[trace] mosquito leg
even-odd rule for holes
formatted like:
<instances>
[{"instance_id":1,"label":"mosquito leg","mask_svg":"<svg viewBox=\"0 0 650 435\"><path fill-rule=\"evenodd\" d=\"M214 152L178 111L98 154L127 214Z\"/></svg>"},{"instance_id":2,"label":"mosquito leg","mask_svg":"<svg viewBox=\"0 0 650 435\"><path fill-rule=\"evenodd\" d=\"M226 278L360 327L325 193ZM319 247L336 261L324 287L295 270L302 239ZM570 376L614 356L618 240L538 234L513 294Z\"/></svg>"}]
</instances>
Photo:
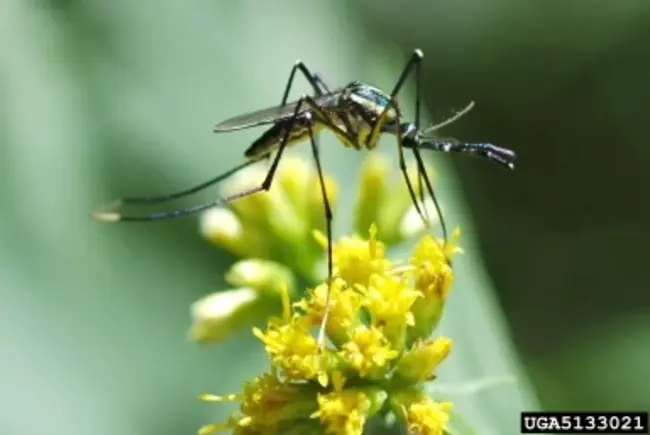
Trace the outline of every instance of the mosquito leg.
<instances>
[{"instance_id":1,"label":"mosquito leg","mask_svg":"<svg viewBox=\"0 0 650 435\"><path fill-rule=\"evenodd\" d=\"M417 162L418 172L418 181L423 180L428 192L432 199L440 222L444 243L446 246L448 239L448 235L446 226L439 202L434 192L419 150L416 146L412 150ZM415 109L415 126L416 132L420 132L421 120L421 66L422 54L419 50L415 50L411 60L410 65L415 65L416 94ZM427 208L424 202L424 192L420 184L420 189L421 198L427 219L429 218ZM408 64L400 80L406 80L406 74L409 67ZM400 91L397 85L393 92Z\"/></svg>"},{"instance_id":2,"label":"mosquito leg","mask_svg":"<svg viewBox=\"0 0 650 435\"><path fill-rule=\"evenodd\" d=\"M333 271L332 236L332 222L333 216L326 189L318 148L315 141L311 124L308 124L310 142L313 156L316 165L323 202L325 215L328 245L327 257L328 267L327 292L325 308L319 331L318 340L319 347L323 349L325 342L325 334L331 303L331 290Z\"/></svg>"},{"instance_id":3,"label":"mosquito leg","mask_svg":"<svg viewBox=\"0 0 650 435\"><path fill-rule=\"evenodd\" d=\"M281 107L286 104L296 72L300 71L309 82L317 96L323 95L324 92L332 92L326 83L321 74L311 72L302 61L297 61L293 67L290 73L289 79L286 86L281 103ZM348 133L352 133L352 126L348 114L341 114L340 117L344 124ZM327 117L329 123L333 125L331 118ZM317 143L318 148L318 136L315 136ZM354 143L358 142L355 138Z\"/></svg>"},{"instance_id":4,"label":"mosquito leg","mask_svg":"<svg viewBox=\"0 0 650 435\"><path fill-rule=\"evenodd\" d=\"M420 115L420 77L421 63L423 56L422 52L417 48L413 53L407 64L400 75L395 86L390 95L390 100L375 122L370 133L366 139L366 145L374 144L378 139L379 135L388 115L388 111L391 107L395 110L398 116L397 122L400 126L401 113L396 100L397 95L414 67L416 68L416 84L417 88L416 103L416 128L418 128ZM429 225L428 215L424 201L424 191L421 186L420 174L418 174L418 182L421 202L424 213L420 207L411 182L406 171L406 166L404 158L403 147L402 134L398 131L397 135L400 170L402 171L413 203L418 213L425 224ZM438 202L434 198L434 203Z\"/></svg>"},{"instance_id":5,"label":"mosquito leg","mask_svg":"<svg viewBox=\"0 0 650 435\"><path fill-rule=\"evenodd\" d=\"M415 127L416 131L420 131L421 116L421 65L422 53L415 49L412 59L417 59L415 64L416 68L415 72L416 84L415 118ZM418 187L420 195L420 199L424 212L425 218L429 221L428 209L425 203L425 194L422 183L423 177L427 177L425 172L423 176L418 165ZM406 75L405 75L399 79L406 80ZM434 202L437 203L437 202L434 198Z\"/></svg>"},{"instance_id":6,"label":"mosquito leg","mask_svg":"<svg viewBox=\"0 0 650 435\"><path fill-rule=\"evenodd\" d=\"M121 206L131 204L149 204L165 202L193 194L213 185L221 181L255 162L256 161L248 161L233 169L212 179L182 191L156 196L122 198L115 200L103 207L104 212L98 211L91 214L93 218L97 217L101 220L101 215L105 213L110 213ZM302 61L298 61L292 68L282 99L281 106L285 106L297 70L300 71L309 82L317 96L322 94L321 86L327 89L322 78L311 73ZM268 155L263 159L268 159Z\"/></svg>"},{"instance_id":7,"label":"mosquito leg","mask_svg":"<svg viewBox=\"0 0 650 435\"><path fill-rule=\"evenodd\" d=\"M433 200L440 223L443 235L443 239L445 244L447 243L447 231L443 216L440 209L439 203L435 195L433 190L420 154L418 150L414 148L413 151L417 162L418 170L418 184L420 191L420 197L426 218L429 219L428 209L424 201L424 197L425 193L422 184L423 179L426 187ZM422 52L415 49L409 65L415 65L416 96L415 107L415 130L420 132L421 120L421 70ZM409 66L408 64L403 74L398 81L398 85L393 92L395 95L399 91L400 79L403 83L407 76Z\"/></svg>"},{"instance_id":8,"label":"mosquito leg","mask_svg":"<svg viewBox=\"0 0 650 435\"><path fill-rule=\"evenodd\" d=\"M97 210L91 213L91 217L96 220L103 221L114 221L123 220L127 221L140 220L162 220L167 219L165 212L140 217L136 216L125 216L117 211L125 205L146 204L151 204L167 202L176 199L194 194L222 181L243 169L261 160L268 160L270 157L270 153L257 159L247 161L240 165L214 178L184 190L167 194L153 196L120 198L109 203L101 207ZM321 76L312 74L307 67L303 63L299 61L292 68L282 101L283 106L286 102L296 71L301 71L312 86L317 95L322 95L321 85L324 89L328 90L327 86ZM187 213L182 213L182 210L171 211L170 218L175 217L174 213L181 213L177 215L191 214L200 211L190 207Z\"/></svg>"},{"instance_id":9,"label":"mosquito leg","mask_svg":"<svg viewBox=\"0 0 650 435\"><path fill-rule=\"evenodd\" d=\"M311 72L302 61L297 61L292 68L290 74L281 102L280 106L284 106L287 102L288 97L291 89L296 72L300 71L310 84L314 90L315 94L319 96L323 94L323 90L321 89L321 85L327 91L328 89L321 77L313 74Z\"/></svg>"},{"instance_id":10,"label":"mosquito leg","mask_svg":"<svg viewBox=\"0 0 650 435\"><path fill-rule=\"evenodd\" d=\"M317 96L323 95L323 93L330 93L331 90L325 81L322 75L318 73L312 73L302 61L297 61L290 73L289 79L286 86L281 103L281 107L286 104L296 72L300 71L309 82ZM344 123L348 133L351 133L351 123L347 114L342 114L341 119ZM331 118L328 118L332 125ZM315 137L318 142L318 136L315 136Z\"/></svg>"},{"instance_id":11,"label":"mosquito leg","mask_svg":"<svg viewBox=\"0 0 650 435\"><path fill-rule=\"evenodd\" d=\"M325 344L326 329L331 307L331 288L333 276L332 229L332 225L333 215L327 193L321 163L319 152L313 133L312 127L312 123L308 123L309 136L313 155L318 174L320 187L324 205L328 245L327 259L328 265L327 293L324 311L317 340L319 348L323 349ZM332 123L330 116L317 105L313 98L304 95L301 101L308 104L312 110L314 116L314 120L323 124L337 134L349 141L357 140L348 133L336 125ZM407 176L410 193L414 198L414 193Z\"/></svg>"},{"instance_id":12,"label":"mosquito leg","mask_svg":"<svg viewBox=\"0 0 650 435\"><path fill-rule=\"evenodd\" d=\"M320 74L316 73L313 74L302 61L297 61L292 68L283 96L280 106L284 106L286 104L293 82L296 72L300 71L310 84L317 96L323 95L323 92L330 92L329 88ZM318 136L315 136L316 146L319 147Z\"/></svg>"},{"instance_id":13,"label":"mosquito leg","mask_svg":"<svg viewBox=\"0 0 650 435\"><path fill-rule=\"evenodd\" d=\"M417 70L416 85L416 110L415 131L419 131L423 134L440 129L454 122L471 110L475 104L472 100L465 108L457 112L452 116L437 124L420 131L421 120L420 117L420 81L421 83L420 74L420 69ZM421 173L419 171L418 178L418 186L420 194L420 199L424 204L424 192L422 184L423 178ZM430 142L442 150L444 150L443 145L438 145L438 143L443 143L445 140L439 140L438 142L434 141ZM429 218L428 212L428 208L424 206L425 217ZM439 219L443 218L440 214Z\"/></svg>"},{"instance_id":14,"label":"mosquito leg","mask_svg":"<svg viewBox=\"0 0 650 435\"><path fill-rule=\"evenodd\" d=\"M91 217L96 220L106 220L101 217L108 214L113 215L120 214L115 212L124 205L145 204L150 204L166 202L175 199L191 195L207 188L233 175L243 169L259 161L260 160L250 160L214 178L182 191L157 196L137 197L129 197L117 199L106 205L91 213Z\"/></svg>"},{"instance_id":15,"label":"mosquito leg","mask_svg":"<svg viewBox=\"0 0 650 435\"><path fill-rule=\"evenodd\" d=\"M420 99L421 65L423 54L418 48L413 53L407 64L400 75L395 86L390 94L391 98L388 105L384 109L374 125L371 133L368 137L367 142L372 143L376 141L382 125L390 107L393 107L398 113L399 119L399 109L395 99L412 70L415 68L416 82L416 98L415 125L416 131L419 131L421 106ZM445 223L440 208L439 204L424 166L419 150L414 147L413 150L418 166L418 179L422 177L428 192L431 196L440 220L444 243L447 244L447 232ZM403 145L402 134L398 131L398 146L400 154L400 165L402 165L403 157ZM419 213L425 222L428 222L420 211ZM422 204L425 209L426 211L426 205ZM423 193L421 188L421 199ZM404 178L409 178L406 174Z\"/></svg>"},{"instance_id":16,"label":"mosquito leg","mask_svg":"<svg viewBox=\"0 0 650 435\"><path fill-rule=\"evenodd\" d=\"M110 213L121 206L131 204L144 204L165 202L193 194L213 185L221 181L257 161L248 161L225 173L205 182L182 191L156 196L121 198L114 201L104 207L104 212L97 211L92 213L93 218L99 217L101 221L101 215L105 213ZM320 86L326 86L321 78L312 74L302 61L298 61L292 68L282 99L281 106L285 106L296 72L300 70L309 82L317 95L323 95ZM263 159L268 159L268 155Z\"/></svg>"},{"instance_id":17,"label":"mosquito leg","mask_svg":"<svg viewBox=\"0 0 650 435\"><path fill-rule=\"evenodd\" d=\"M288 127L270 167L268 172L263 181L260 185L226 197L221 198L205 203L182 209L160 212L142 216L126 216L111 210L103 212L100 211L93 214L94 219L106 222L115 222L119 221L130 222L157 221L161 221L197 213L206 210L215 206L226 204L234 200L260 192L269 190L273 182L274 176L283 153L286 147L292 130L304 101L304 96L297 105L293 115L288 122Z\"/></svg>"},{"instance_id":18,"label":"mosquito leg","mask_svg":"<svg viewBox=\"0 0 650 435\"><path fill-rule=\"evenodd\" d=\"M326 93L331 93L331 89L330 88L326 83L323 77L320 73L317 72L313 74L313 76L314 80L319 84ZM319 148L319 135L314 136L314 137L316 141L316 147ZM346 126L348 125L347 118L346 116L345 118Z\"/></svg>"},{"instance_id":19,"label":"mosquito leg","mask_svg":"<svg viewBox=\"0 0 650 435\"><path fill-rule=\"evenodd\" d=\"M268 173L265 179L261 185L232 195L194 206L182 209L160 212L142 216L124 215L111 210L94 212L91 217L95 220L106 222L138 222L161 221L188 215L195 214L213 207L226 204L236 199L248 196L269 189L280 157L286 145L284 143L279 149Z\"/></svg>"},{"instance_id":20,"label":"mosquito leg","mask_svg":"<svg viewBox=\"0 0 650 435\"><path fill-rule=\"evenodd\" d=\"M326 83L322 75L322 74L318 73L318 72L313 75L314 80L320 85L325 92L330 93L331 93L331 89L329 87Z\"/></svg>"},{"instance_id":21,"label":"mosquito leg","mask_svg":"<svg viewBox=\"0 0 650 435\"><path fill-rule=\"evenodd\" d=\"M426 188L434 203L435 208L438 215L443 235L443 241L446 246L448 239L448 233L439 202L435 194L433 189L432 184L427 174L426 169L421 156L420 151L416 146L412 148L417 163L418 171L418 177L422 177L424 181Z\"/></svg>"},{"instance_id":22,"label":"mosquito leg","mask_svg":"<svg viewBox=\"0 0 650 435\"><path fill-rule=\"evenodd\" d=\"M425 202L425 192L422 173L420 172L418 167L417 180L418 184L417 184L419 196L420 203L422 206L423 213L426 220L430 223L430 218L428 208Z\"/></svg>"},{"instance_id":23,"label":"mosquito leg","mask_svg":"<svg viewBox=\"0 0 650 435\"><path fill-rule=\"evenodd\" d=\"M403 140L401 132L398 132L397 136L398 153L399 167L402 174L407 185L409 195L414 206L418 214L424 223L429 227L429 221L425 216L419 204L412 184L408 174L404 154L404 149ZM401 114L396 105L398 122L398 126L400 123ZM422 203L423 209L424 207L424 203ZM423 190L420 190L421 195ZM419 179L419 173L418 176Z\"/></svg>"},{"instance_id":24,"label":"mosquito leg","mask_svg":"<svg viewBox=\"0 0 650 435\"><path fill-rule=\"evenodd\" d=\"M378 137L381 132L381 128L386 120L386 116L388 116L388 111L391 107L397 110L397 106L395 103L396 97L414 66L419 72L423 55L422 50L416 49L411 56L407 64L400 75L395 86L390 95L390 100L377 119L370 133L367 137L366 142L368 144L374 144L378 139ZM419 103L416 112L416 119L419 115Z\"/></svg>"}]
</instances>

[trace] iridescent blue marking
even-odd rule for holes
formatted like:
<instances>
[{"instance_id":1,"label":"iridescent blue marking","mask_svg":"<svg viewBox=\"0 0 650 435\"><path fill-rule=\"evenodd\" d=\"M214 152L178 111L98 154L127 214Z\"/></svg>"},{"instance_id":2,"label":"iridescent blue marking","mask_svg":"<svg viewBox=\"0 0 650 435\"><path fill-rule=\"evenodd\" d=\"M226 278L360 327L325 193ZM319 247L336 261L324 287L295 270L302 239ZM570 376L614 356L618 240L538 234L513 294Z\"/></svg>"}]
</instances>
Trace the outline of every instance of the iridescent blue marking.
<instances>
[{"instance_id":1,"label":"iridescent blue marking","mask_svg":"<svg viewBox=\"0 0 650 435\"><path fill-rule=\"evenodd\" d=\"M385 93L377 88L369 85L359 84L353 91L353 93L366 99L372 102L382 109L388 105L390 100L390 96Z\"/></svg>"}]
</instances>

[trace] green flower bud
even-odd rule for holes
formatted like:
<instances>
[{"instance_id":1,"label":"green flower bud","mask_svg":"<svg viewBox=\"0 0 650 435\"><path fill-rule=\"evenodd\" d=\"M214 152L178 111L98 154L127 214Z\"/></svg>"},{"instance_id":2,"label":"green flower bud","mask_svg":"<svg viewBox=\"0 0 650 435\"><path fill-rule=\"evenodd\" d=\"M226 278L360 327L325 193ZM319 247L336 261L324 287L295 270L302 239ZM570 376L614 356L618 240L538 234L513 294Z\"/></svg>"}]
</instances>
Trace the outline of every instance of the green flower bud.
<instances>
[{"instance_id":1,"label":"green flower bud","mask_svg":"<svg viewBox=\"0 0 650 435\"><path fill-rule=\"evenodd\" d=\"M447 356L451 350L452 343L450 339L443 337L435 339L427 339L416 342L401 358L396 368L395 376L409 383L427 382L433 379L436 370L438 366Z\"/></svg>"},{"instance_id":2,"label":"green flower bud","mask_svg":"<svg viewBox=\"0 0 650 435\"><path fill-rule=\"evenodd\" d=\"M256 310L254 308L260 297L259 292L250 288L240 288L215 293L205 296L194 303L191 308L192 322L189 333L190 339L200 342L210 342L223 340L233 332L253 322L257 316Z\"/></svg>"},{"instance_id":3,"label":"green flower bud","mask_svg":"<svg viewBox=\"0 0 650 435\"><path fill-rule=\"evenodd\" d=\"M228 283L238 287L250 287L268 296L279 298L283 287L285 284L290 295L295 291L295 279L290 269L278 263L269 260L253 259L246 259L237 262L227 272L225 278Z\"/></svg>"}]
</instances>

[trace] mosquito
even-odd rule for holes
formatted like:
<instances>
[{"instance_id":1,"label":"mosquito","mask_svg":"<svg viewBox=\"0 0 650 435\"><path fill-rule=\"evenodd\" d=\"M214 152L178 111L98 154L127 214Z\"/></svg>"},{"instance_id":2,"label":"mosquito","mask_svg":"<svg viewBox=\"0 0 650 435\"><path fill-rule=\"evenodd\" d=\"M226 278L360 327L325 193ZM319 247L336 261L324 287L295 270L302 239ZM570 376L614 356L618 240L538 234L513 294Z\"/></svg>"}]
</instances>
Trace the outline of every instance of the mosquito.
<instances>
[{"instance_id":1,"label":"mosquito","mask_svg":"<svg viewBox=\"0 0 650 435\"><path fill-rule=\"evenodd\" d=\"M418 183L423 182L439 217L444 242L447 243L447 229L435 194L420 153L420 148L443 152L456 152L479 156L514 170L516 156L513 151L487 143L465 143L450 139L437 139L427 134L452 122L470 109L473 103L463 111L438 125L420 130L420 82L423 53L417 48L412 54L390 94L370 85L354 81L340 88L330 89L319 74L313 74L302 61L296 62L291 70L280 105L231 118L216 125L213 132L228 132L268 125L272 125L244 152L245 162L222 174L182 191L158 196L121 198L90 214L93 219L104 222L135 222L160 221L197 213L271 188L277 168L287 147L309 140L319 180L325 215L328 245L327 254L328 289L333 276L332 237L331 227L333 215L326 191L316 135L324 130L330 130L347 148L374 150L382 133L392 134L397 138L399 167L406 183L413 205L425 224L429 226L424 205L424 190L420 188L420 199L425 212L421 208L406 169L404 147L412 150L417 163ZM161 203L194 194L222 181L256 162L272 159L267 173L261 184L234 194L190 207L144 215L126 215L117 211L124 205ZM415 70L416 90L415 122L403 122L397 96L409 76ZM314 91L314 95L303 94L296 102L287 102L297 71L303 75ZM330 291L328 290L318 338L318 342L322 347L330 306Z\"/></svg>"}]
</instances>

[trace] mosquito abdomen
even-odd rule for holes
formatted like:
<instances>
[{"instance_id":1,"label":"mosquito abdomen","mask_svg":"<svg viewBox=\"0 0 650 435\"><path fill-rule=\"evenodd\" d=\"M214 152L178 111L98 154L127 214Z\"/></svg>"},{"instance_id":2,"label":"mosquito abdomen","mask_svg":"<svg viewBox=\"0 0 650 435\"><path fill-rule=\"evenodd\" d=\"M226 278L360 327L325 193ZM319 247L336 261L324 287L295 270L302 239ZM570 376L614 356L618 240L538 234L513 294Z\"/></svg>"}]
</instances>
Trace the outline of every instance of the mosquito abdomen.
<instances>
[{"instance_id":1,"label":"mosquito abdomen","mask_svg":"<svg viewBox=\"0 0 650 435\"><path fill-rule=\"evenodd\" d=\"M291 120L287 120L276 123L251 144L249 148L245 151L244 156L249 159L258 159L266 156L279 148L287 132L291 125ZM287 146L294 145L308 139L310 134L308 125L306 120L296 119L287 140ZM324 126L318 124L312 126L311 130L315 136Z\"/></svg>"}]
</instances>

